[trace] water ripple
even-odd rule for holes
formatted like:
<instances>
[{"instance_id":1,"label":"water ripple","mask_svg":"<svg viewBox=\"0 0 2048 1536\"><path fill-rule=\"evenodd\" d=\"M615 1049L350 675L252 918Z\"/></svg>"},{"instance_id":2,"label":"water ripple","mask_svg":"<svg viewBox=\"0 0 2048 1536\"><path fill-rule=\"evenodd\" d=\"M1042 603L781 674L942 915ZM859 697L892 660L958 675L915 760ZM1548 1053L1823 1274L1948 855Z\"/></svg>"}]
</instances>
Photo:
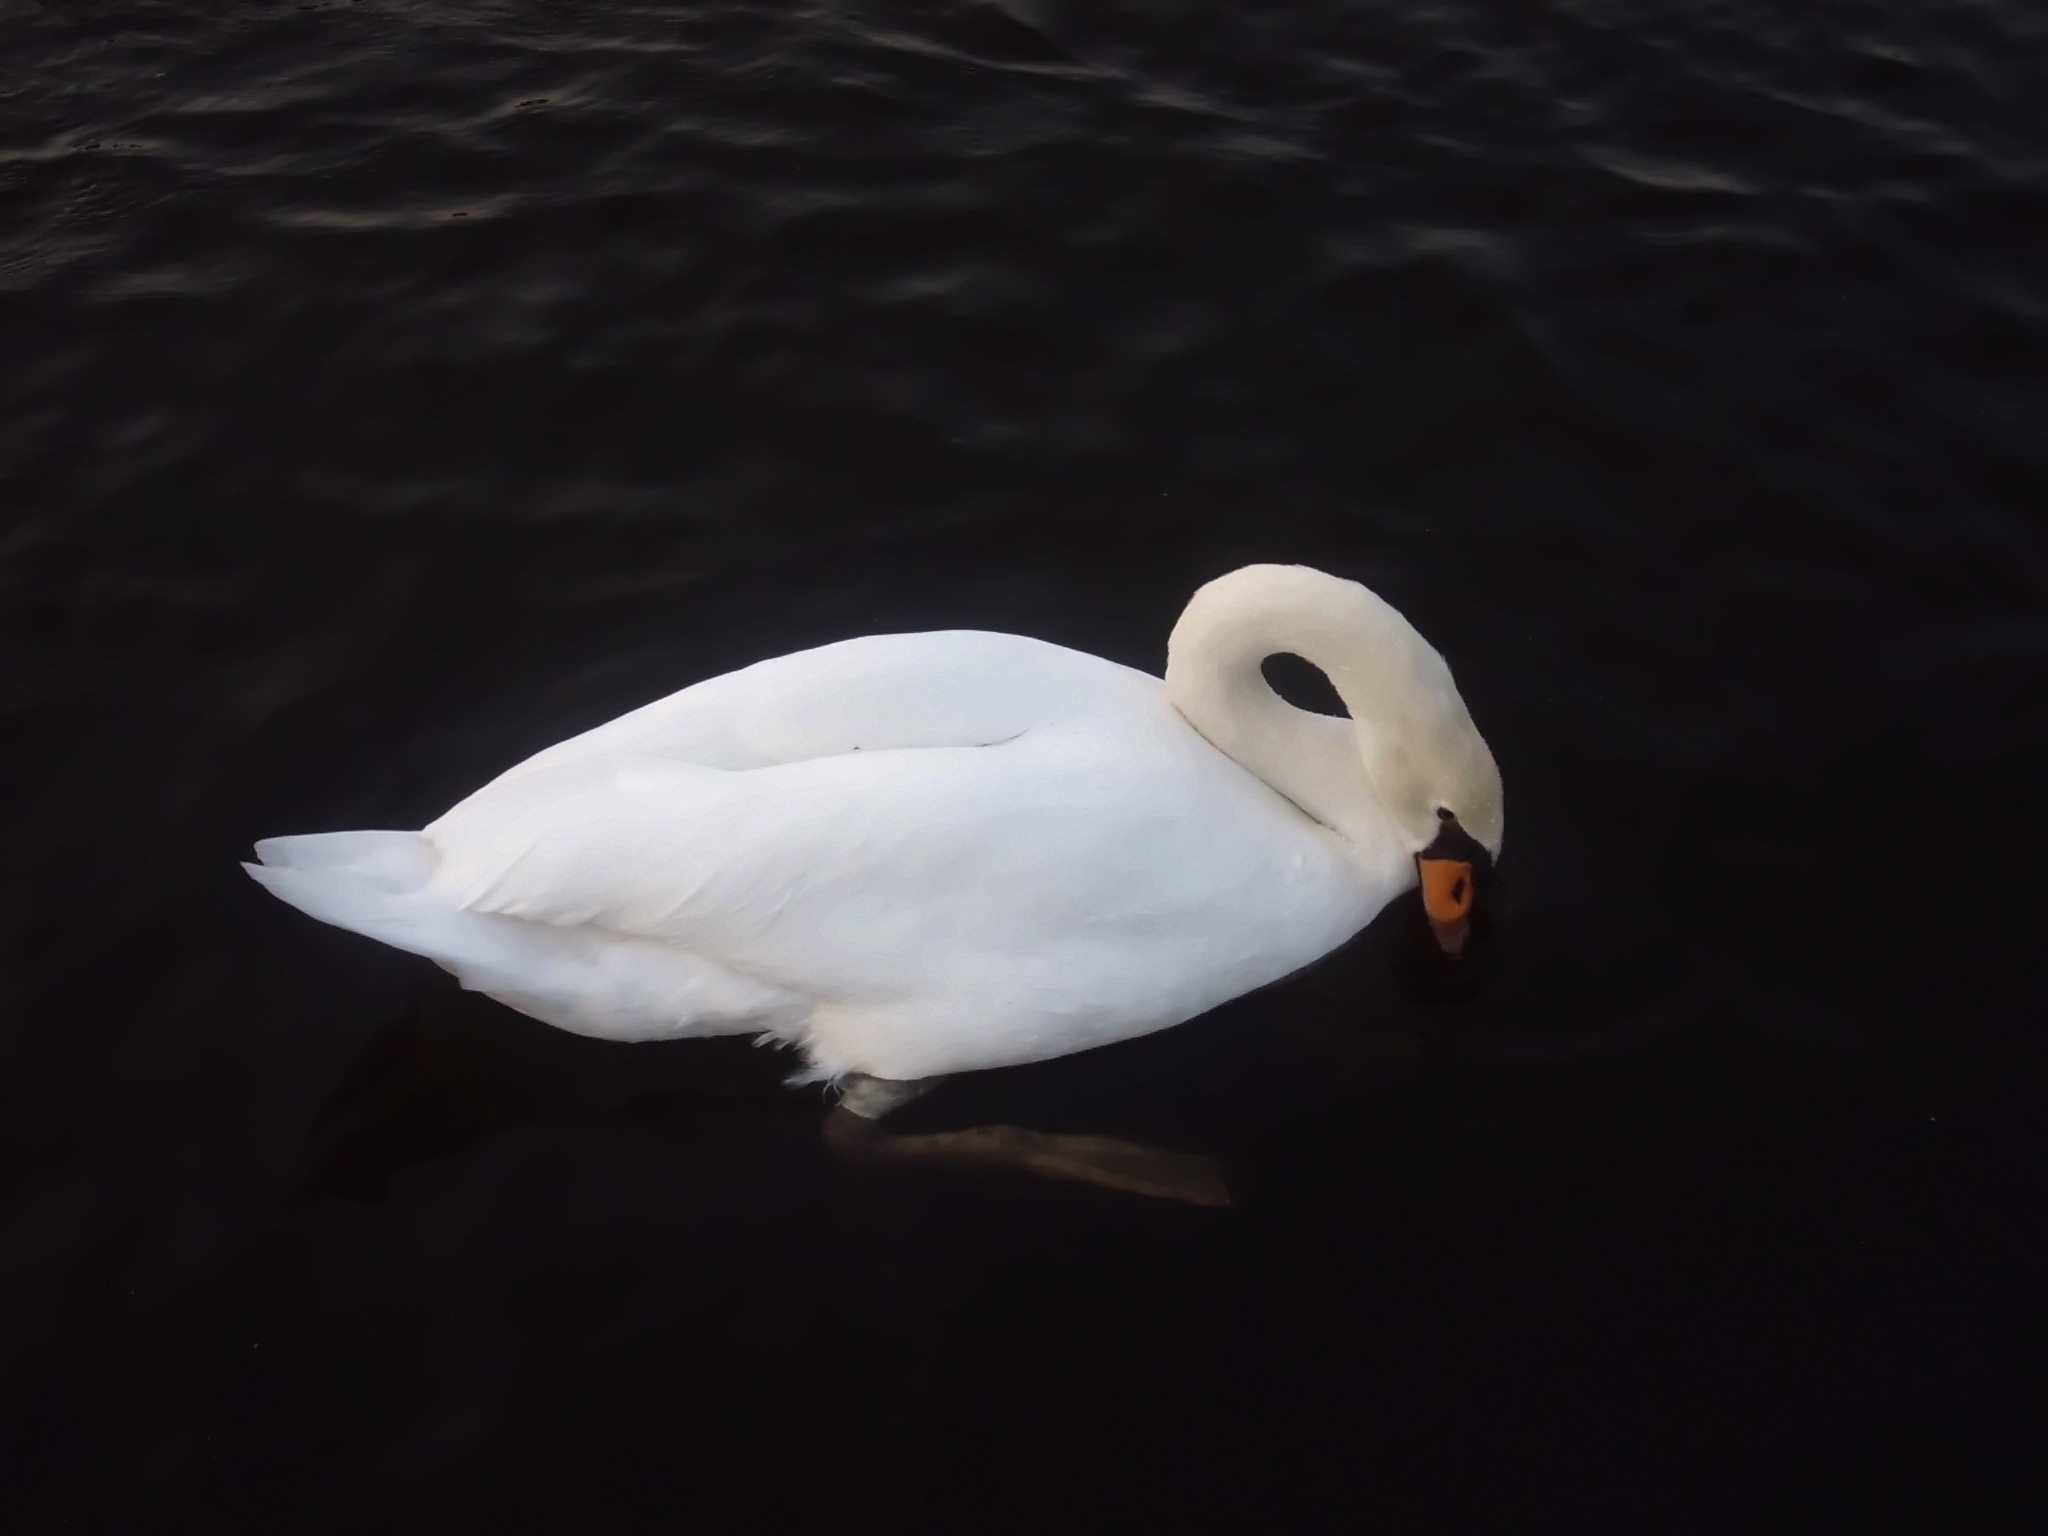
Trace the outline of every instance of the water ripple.
<instances>
[{"instance_id":1,"label":"water ripple","mask_svg":"<svg viewBox=\"0 0 2048 1536\"><path fill-rule=\"evenodd\" d=\"M2047 212L2039 24L2001 5L1914 19L1856 6L1835 29L1704 3L1649 21L1598 0L1572 0L1540 18L1452 0L1395 9L1345 3L1305 16L1234 12L1207 35L1122 7L1072 7L1053 0L935 0L878 9L651 3L541 11L517 3L225 8L216 18L137 0L114 28L45 9L28 22L4 106L21 127L0 148L0 306L39 356L6 376L9 460L48 467L92 442L231 441L253 400L296 445L273 497L347 469L361 507L410 505L417 484L456 485L473 456L533 473L556 426L582 434L578 473L618 493L657 473L713 485L765 482L739 459L784 432L810 433L821 460L879 464L885 443L914 460L1023 474L1106 455L1248 465L1304 451L1340 478L1420 425L1433 398L1509 413L1470 363L1649 419L1739 421L1770 406L1863 411L1843 374L1898 374L1881 345L1902 306L1933 316L1921 340L2004 401L1985 418L2020 420L2018 375L1978 379L1993 331L2039 346L2048 266L2016 259ZM684 431L657 402L690 402Z\"/></svg>"}]
</instances>

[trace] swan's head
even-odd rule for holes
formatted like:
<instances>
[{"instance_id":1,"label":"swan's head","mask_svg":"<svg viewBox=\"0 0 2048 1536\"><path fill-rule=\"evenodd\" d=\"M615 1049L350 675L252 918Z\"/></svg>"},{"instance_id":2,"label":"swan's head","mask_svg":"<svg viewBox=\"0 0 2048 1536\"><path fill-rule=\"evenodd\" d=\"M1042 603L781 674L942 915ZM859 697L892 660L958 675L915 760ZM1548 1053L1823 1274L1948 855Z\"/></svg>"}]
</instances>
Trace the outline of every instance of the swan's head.
<instances>
[{"instance_id":1,"label":"swan's head","mask_svg":"<svg viewBox=\"0 0 2048 1536\"><path fill-rule=\"evenodd\" d=\"M1501 850L1504 827L1503 789L1498 766L1452 684L1448 667L1434 650L1418 644L1408 676L1386 690L1395 707L1355 725L1367 777L1377 801L1396 826L1415 862L1424 905L1435 935L1446 953L1458 954L1466 942L1479 892Z\"/></svg>"}]
</instances>

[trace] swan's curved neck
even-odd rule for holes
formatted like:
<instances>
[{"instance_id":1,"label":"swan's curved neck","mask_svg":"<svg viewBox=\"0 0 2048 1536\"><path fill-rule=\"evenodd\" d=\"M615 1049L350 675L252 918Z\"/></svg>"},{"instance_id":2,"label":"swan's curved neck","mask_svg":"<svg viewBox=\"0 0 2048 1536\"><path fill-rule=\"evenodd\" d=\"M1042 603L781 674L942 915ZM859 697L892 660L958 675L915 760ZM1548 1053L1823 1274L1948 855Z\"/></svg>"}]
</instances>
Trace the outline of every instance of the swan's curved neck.
<instances>
[{"instance_id":1,"label":"swan's curved neck","mask_svg":"<svg viewBox=\"0 0 2048 1536\"><path fill-rule=\"evenodd\" d=\"M1394 829L1370 782L1363 752L1378 730L1395 725L1387 716L1398 712L1388 660L1403 660L1420 639L1396 611L1359 585L1300 567L1250 567L1205 586L1190 603L1170 637L1166 684L1169 700L1198 732L1309 815L1360 847L1382 845ZM1280 653L1297 654L1325 672L1352 718L1344 720L1299 709L1274 693L1261 670L1265 658Z\"/></svg>"}]
</instances>

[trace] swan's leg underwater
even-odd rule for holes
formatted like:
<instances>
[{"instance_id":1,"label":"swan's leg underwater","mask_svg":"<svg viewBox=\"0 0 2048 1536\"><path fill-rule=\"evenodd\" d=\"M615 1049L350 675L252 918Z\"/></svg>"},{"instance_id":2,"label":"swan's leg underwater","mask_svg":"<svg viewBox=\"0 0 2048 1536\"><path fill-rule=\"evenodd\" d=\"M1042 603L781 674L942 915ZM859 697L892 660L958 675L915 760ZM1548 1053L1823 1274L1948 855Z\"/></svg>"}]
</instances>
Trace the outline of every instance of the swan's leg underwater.
<instances>
[{"instance_id":1,"label":"swan's leg underwater","mask_svg":"<svg viewBox=\"0 0 2048 1536\"><path fill-rule=\"evenodd\" d=\"M1003 1124L917 1134L894 1134L881 1127L881 1118L934 1088L942 1079L899 1081L852 1074L843 1081L843 1097L823 1121L823 1139L839 1157L856 1164L1013 1169L1049 1178L1086 1183L1113 1190L1203 1206L1228 1206L1231 1198L1212 1159L1104 1137L1045 1133Z\"/></svg>"}]
</instances>

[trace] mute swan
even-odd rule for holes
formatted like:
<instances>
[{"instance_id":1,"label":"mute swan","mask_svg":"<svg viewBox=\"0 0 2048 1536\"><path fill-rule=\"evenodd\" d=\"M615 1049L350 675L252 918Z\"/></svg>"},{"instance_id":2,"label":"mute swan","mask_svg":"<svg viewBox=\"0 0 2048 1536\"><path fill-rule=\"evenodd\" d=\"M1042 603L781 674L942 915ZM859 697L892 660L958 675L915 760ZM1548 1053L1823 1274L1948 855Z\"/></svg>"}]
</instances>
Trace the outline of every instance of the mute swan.
<instances>
[{"instance_id":1,"label":"mute swan","mask_svg":"<svg viewBox=\"0 0 2048 1536\"><path fill-rule=\"evenodd\" d=\"M886 1138L873 1123L944 1076L1066 1055L1178 1024L1324 956L1417 884L1439 943L1454 954L1463 942L1480 870L1499 854L1504 821L1501 777L1440 656L1396 610L1361 585L1300 566L1257 565L1220 577L1196 591L1170 636L1165 678L1018 635L966 631L868 636L770 660L694 685L540 752L491 781L420 832L359 831L266 839L247 871L270 892L313 917L436 961L469 988L570 1032L625 1042L751 1032L799 1048L807 1065L792 1081L833 1081L845 1091L827 1136L843 1154L892 1160L924 1150L1188 1198L1222 1198L1193 1163L1098 1138L1044 1137L1012 1129ZM1286 651L1320 666L1351 713L1348 720L1295 709L1265 683L1261 661Z\"/></svg>"}]
</instances>

